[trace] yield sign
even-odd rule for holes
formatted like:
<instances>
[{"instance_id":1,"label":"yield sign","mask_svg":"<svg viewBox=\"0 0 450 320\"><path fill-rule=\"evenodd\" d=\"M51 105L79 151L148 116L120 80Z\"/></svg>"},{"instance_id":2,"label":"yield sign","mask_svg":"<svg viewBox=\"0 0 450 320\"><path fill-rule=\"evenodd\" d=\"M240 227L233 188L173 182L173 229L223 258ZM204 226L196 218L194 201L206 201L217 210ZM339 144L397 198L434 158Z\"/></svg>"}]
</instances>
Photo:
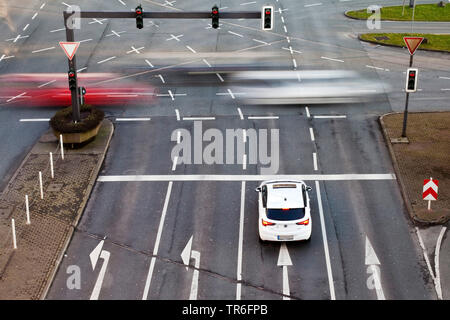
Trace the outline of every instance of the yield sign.
<instances>
[{"instance_id":1,"label":"yield sign","mask_svg":"<svg viewBox=\"0 0 450 320\"><path fill-rule=\"evenodd\" d=\"M80 44L80 42L59 42L60 45L64 51L69 60L72 60Z\"/></svg>"},{"instance_id":2,"label":"yield sign","mask_svg":"<svg viewBox=\"0 0 450 320\"><path fill-rule=\"evenodd\" d=\"M426 179L424 180L423 191L423 200L437 200L438 194L438 180L433 180L431 177L430 179Z\"/></svg>"},{"instance_id":3,"label":"yield sign","mask_svg":"<svg viewBox=\"0 0 450 320\"><path fill-rule=\"evenodd\" d=\"M403 39L410 53L412 56L418 47L422 42L424 38L422 37L403 37Z\"/></svg>"}]
</instances>

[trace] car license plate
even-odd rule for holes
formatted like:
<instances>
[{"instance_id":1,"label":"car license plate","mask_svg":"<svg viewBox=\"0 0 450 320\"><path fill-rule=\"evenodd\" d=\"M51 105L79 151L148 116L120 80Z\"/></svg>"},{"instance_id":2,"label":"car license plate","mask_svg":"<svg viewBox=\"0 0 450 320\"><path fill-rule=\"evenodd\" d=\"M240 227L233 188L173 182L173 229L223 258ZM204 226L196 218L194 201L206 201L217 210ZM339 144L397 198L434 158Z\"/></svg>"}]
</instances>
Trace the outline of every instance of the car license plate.
<instances>
[{"instance_id":1,"label":"car license plate","mask_svg":"<svg viewBox=\"0 0 450 320\"><path fill-rule=\"evenodd\" d=\"M277 236L278 240L293 240L294 236L292 235L279 235Z\"/></svg>"}]
</instances>

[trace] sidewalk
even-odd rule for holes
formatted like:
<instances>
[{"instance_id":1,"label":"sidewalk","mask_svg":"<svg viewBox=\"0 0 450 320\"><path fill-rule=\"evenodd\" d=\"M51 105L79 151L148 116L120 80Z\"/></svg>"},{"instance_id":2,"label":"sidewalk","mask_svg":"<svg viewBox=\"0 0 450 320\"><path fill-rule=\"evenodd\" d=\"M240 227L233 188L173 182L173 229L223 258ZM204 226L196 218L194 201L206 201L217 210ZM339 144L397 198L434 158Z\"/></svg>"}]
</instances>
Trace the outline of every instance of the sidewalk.
<instances>
[{"instance_id":1,"label":"sidewalk","mask_svg":"<svg viewBox=\"0 0 450 320\"><path fill-rule=\"evenodd\" d=\"M72 150L64 149L64 161L61 157L58 141L49 129L40 139L25 158L7 186L0 196L0 299L40 299L44 298L73 232L83 211L102 164L113 133L113 126L110 121L104 120L97 137L94 141L79 149ZM11 219L15 220L17 243L17 249L13 249L13 241ZM29 196L30 224L26 224L25 195ZM44 198L40 199L38 171L42 171ZM53 152L54 172L54 179L51 178L50 169L49 152Z\"/></svg>"},{"instance_id":2,"label":"sidewalk","mask_svg":"<svg viewBox=\"0 0 450 320\"><path fill-rule=\"evenodd\" d=\"M450 112L412 112L408 113L407 134L409 143L391 143L391 139L400 137L403 123L403 113L392 113L380 117L380 122L393 163L402 194L409 214L416 225L422 227L420 231L431 266L434 270L432 276L440 285L443 299L450 299L450 270L449 266L450 260L450 239L447 235L450 218ZM427 202L422 199L423 180L431 177L439 181L439 187L438 200L431 203L431 210L427 210Z\"/></svg>"}]
</instances>

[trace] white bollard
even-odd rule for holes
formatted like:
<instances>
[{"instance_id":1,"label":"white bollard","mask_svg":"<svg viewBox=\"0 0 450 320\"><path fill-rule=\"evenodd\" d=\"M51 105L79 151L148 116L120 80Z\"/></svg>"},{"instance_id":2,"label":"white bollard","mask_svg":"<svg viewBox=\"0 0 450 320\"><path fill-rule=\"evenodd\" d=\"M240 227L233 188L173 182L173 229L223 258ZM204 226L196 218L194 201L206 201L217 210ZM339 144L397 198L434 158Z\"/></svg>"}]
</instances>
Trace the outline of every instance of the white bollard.
<instances>
[{"instance_id":1,"label":"white bollard","mask_svg":"<svg viewBox=\"0 0 450 320\"><path fill-rule=\"evenodd\" d=\"M43 172L39 171L39 176L40 192L40 196L42 200L43 198L43 186L42 177L42 173Z\"/></svg>"},{"instance_id":2,"label":"white bollard","mask_svg":"<svg viewBox=\"0 0 450 320\"><path fill-rule=\"evenodd\" d=\"M29 224L30 224L30 219L29 206L29 202L28 195L25 195L26 212L26 223Z\"/></svg>"},{"instance_id":3,"label":"white bollard","mask_svg":"<svg viewBox=\"0 0 450 320\"><path fill-rule=\"evenodd\" d=\"M52 152L48 153L50 154L50 163L51 177L52 179L54 178L54 174L53 159Z\"/></svg>"},{"instance_id":4,"label":"white bollard","mask_svg":"<svg viewBox=\"0 0 450 320\"><path fill-rule=\"evenodd\" d=\"M61 133L60 136L60 143L61 155L63 161L64 159L64 152L63 141L63 137Z\"/></svg>"},{"instance_id":5,"label":"white bollard","mask_svg":"<svg viewBox=\"0 0 450 320\"><path fill-rule=\"evenodd\" d=\"M14 219L10 220L12 221L12 226L13 242L13 248L16 249L17 249L16 235L15 228L15 223Z\"/></svg>"}]
</instances>

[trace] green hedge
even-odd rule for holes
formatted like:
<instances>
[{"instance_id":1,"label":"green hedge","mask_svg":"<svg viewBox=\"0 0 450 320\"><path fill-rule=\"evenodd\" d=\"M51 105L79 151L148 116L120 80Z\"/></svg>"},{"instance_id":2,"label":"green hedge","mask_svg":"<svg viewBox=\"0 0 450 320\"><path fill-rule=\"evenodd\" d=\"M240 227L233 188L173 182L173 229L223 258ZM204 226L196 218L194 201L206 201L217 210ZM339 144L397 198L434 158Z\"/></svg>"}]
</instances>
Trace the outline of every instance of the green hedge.
<instances>
[{"instance_id":1,"label":"green hedge","mask_svg":"<svg viewBox=\"0 0 450 320\"><path fill-rule=\"evenodd\" d=\"M81 122L74 123L72 119L72 107L68 107L61 110L57 112L50 120L50 124L53 129L61 133L80 133L88 131L93 129L101 123L104 118L104 112L95 108L90 105L82 105L80 108L81 118ZM83 114L88 112L90 113L86 116Z\"/></svg>"}]
</instances>

